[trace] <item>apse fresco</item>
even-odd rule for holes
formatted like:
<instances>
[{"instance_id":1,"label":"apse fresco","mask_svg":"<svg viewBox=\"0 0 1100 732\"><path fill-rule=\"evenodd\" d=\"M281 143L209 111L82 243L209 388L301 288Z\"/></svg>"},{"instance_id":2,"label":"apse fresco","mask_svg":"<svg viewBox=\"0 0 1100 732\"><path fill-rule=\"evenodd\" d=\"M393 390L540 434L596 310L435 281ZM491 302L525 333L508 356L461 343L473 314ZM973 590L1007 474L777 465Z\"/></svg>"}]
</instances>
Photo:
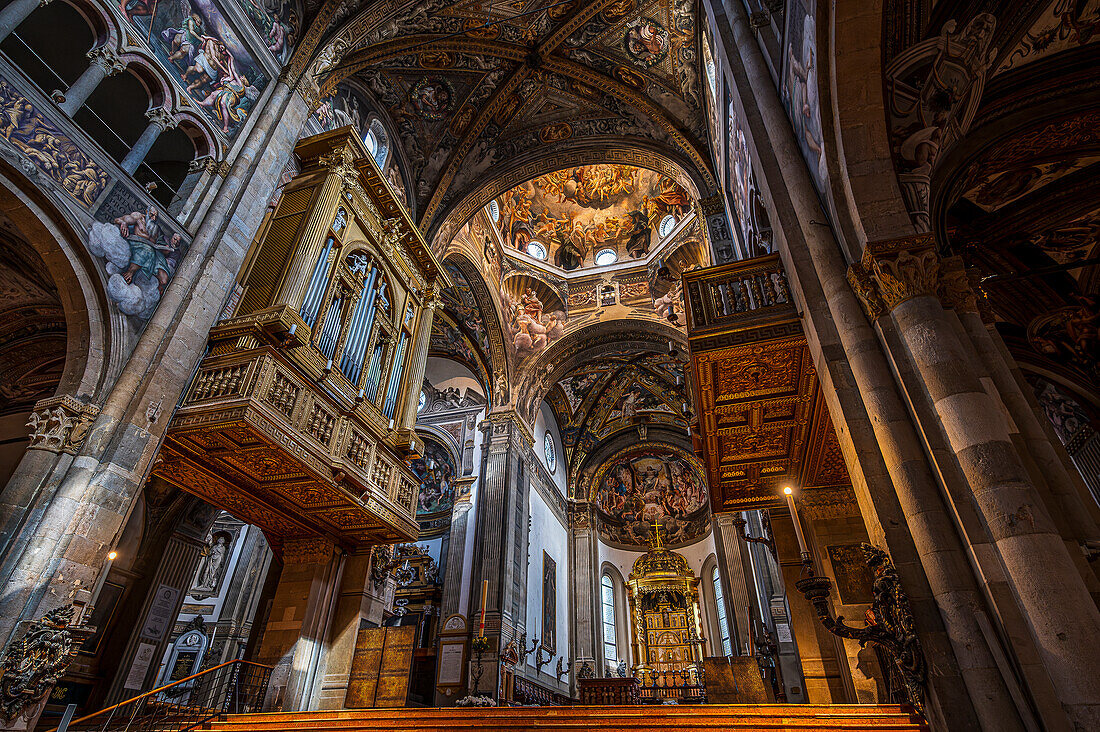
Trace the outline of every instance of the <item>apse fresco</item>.
<instances>
[{"instance_id":1,"label":"apse fresco","mask_svg":"<svg viewBox=\"0 0 1100 732\"><path fill-rule=\"evenodd\" d=\"M289 61L301 33L301 11L296 2L289 0L238 0L252 24L261 35L268 49L276 59L285 64Z\"/></svg>"},{"instance_id":2,"label":"apse fresco","mask_svg":"<svg viewBox=\"0 0 1100 732\"><path fill-rule=\"evenodd\" d=\"M456 474L454 461L450 453L440 445L430 440L425 440L424 456L410 461L410 467L420 480L420 488L417 512L418 518L451 510L454 498L454 481Z\"/></svg>"},{"instance_id":3,"label":"apse fresco","mask_svg":"<svg viewBox=\"0 0 1100 732\"><path fill-rule=\"evenodd\" d=\"M236 136L259 98L268 81L256 62L212 0L179 0L175 2L159 2L155 0L122 0L120 8L148 42L166 69L175 73L178 80L207 116L216 122L222 133L231 138Z\"/></svg>"},{"instance_id":4,"label":"apse fresco","mask_svg":"<svg viewBox=\"0 0 1100 732\"><path fill-rule=\"evenodd\" d=\"M497 201L501 214L498 227L509 246L568 270L594 265L596 254L605 249L613 249L619 261L644 257L657 242L656 228L668 213L679 219L691 209L691 201L687 193L671 179L654 172L630 166L611 164L596 164L562 170L547 174L505 192Z\"/></svg>"},{"instance_id":5,"label":"apse fresco","mask_svg":"<svg viewBox=\"0 0 1100 732\"><path fill-rule=\"evenodd\" d=\"M646 546L652 534L654 522L660 523L663 540L670 545L681 545L702 537L708 530L708 498L704 479L687 454L670 446L631 447L615 455L596 471L592 484L592 501L601 515L600 526L601 538L608 543L635 546Z\"/></svg>"}]
</instances>

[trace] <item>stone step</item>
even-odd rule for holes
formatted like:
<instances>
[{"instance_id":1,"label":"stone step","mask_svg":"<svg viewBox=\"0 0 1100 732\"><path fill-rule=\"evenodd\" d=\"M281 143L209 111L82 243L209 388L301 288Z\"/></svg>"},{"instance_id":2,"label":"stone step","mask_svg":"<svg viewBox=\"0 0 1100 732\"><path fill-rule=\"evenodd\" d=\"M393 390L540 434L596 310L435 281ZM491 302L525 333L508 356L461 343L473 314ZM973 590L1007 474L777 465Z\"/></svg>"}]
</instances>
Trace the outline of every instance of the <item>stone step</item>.
<instances>
[{"instance_id":1,"label":"stone step","mask_svg":"<svg viewBox=\"0 0 1100 732\"><path fill-rule=\"evenodd\" d=\"M881 705L720 705L680 706L663 705L626 707L535 707L474 709L468 708L379 709L235 715L209 725L214 732L288 732L307 729L311 732L350 732L382 729L388 732L444 732L448 730L499 730L511 732L542 730L570 731L627 729L638 732L658 732L671 729L680 732L702 732L716 729L766 732L784 730L795 732L869 732L873 730L917 731L925 728L900 707Z\"/></svg>"}]
</instances>

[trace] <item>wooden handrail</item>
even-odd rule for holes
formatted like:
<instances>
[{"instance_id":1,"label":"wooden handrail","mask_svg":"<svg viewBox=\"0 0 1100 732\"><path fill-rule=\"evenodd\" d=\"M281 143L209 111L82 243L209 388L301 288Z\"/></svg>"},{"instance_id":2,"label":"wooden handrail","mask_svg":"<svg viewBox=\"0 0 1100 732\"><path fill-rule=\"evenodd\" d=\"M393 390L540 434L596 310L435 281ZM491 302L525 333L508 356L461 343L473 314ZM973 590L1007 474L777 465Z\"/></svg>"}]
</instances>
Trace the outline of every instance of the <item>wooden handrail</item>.
<instances>
[{"instance_id":1,"label":"wooden handrail","mask_svg":"<svg viewBox=\"0 0 1100 732\"><path fill-rule=\"evenodd\" d=\"M265 669L272 671L274 667L261 664L241 659L235 659L204 670L192 675L134 697L119 703L84 716L70 722L70 727L103 714L138 701L144 698L161 692L165 690L212 672L220 668L234 664L245 664ZM57 726L48 732L57 732Z\"/></svg>"}]
</instances>

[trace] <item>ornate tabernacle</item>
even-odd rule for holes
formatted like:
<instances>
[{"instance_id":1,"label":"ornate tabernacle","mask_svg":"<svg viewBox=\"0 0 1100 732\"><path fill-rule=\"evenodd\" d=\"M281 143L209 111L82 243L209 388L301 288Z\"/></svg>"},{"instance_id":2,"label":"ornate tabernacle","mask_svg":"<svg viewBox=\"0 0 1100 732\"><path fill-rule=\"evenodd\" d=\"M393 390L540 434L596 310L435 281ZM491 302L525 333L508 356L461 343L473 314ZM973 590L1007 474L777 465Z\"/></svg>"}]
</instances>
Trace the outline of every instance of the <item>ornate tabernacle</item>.
<instances>
[{"instance_id":1,"label":"ornate tabernacle","mask_svg":"<svg viewBox=\"0 0 1100 732\"><path fill-rule=\"evenodd\" d=\"M291 537L326 536L345 546L415 539L418 480L404 460L419 449L412 428L438 292L451 284L356 134L346 127L301 141L296 148L302 172L285 187L278 205L252 247L231 314L210 331L209 349L170 427L154 474L261 528L274 543Z\"/></svg>"},{"instance_id":2,"label":"ornate tabernacle","mask_svg":"<svg viewBox=\"0 0 1100 732\"><path fill-rule=\"evenodd\" d=\"M667 688L669 696L680 697L679 692L673 690L689 681L701 688L703 653L698 588L698 581L684 557L661 545L659 525L655 525L651 550L637 559L628 580L634 658L638 660L632 672L643 684L654 688L657 696L665 696L660 691Z\"/></svg>"}]
</instances>

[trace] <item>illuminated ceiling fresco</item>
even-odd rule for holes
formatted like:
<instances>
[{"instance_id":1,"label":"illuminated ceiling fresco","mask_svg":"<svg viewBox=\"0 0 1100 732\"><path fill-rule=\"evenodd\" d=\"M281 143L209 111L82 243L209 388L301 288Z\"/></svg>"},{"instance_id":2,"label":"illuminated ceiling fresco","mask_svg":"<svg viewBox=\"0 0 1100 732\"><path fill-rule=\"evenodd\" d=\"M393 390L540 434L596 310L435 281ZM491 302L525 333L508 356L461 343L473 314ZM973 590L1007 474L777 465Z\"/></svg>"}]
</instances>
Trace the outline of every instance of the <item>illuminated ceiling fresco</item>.
<instances>
[{"instance_id":1,"label":"illuminated ceiling fresco","mask_svg":"<svg viewBox=\"0 0 1100 732\"><path fill-rule=\"evenodd\" d=\"M691 209L692 203L687 193L671 179L654 172L627 165L597 164L565 169L544 175L508 190L490 206L505 246L568 270L643 258L660 239L668 236L676 225Z\"/></svg>"}]
</instances>

